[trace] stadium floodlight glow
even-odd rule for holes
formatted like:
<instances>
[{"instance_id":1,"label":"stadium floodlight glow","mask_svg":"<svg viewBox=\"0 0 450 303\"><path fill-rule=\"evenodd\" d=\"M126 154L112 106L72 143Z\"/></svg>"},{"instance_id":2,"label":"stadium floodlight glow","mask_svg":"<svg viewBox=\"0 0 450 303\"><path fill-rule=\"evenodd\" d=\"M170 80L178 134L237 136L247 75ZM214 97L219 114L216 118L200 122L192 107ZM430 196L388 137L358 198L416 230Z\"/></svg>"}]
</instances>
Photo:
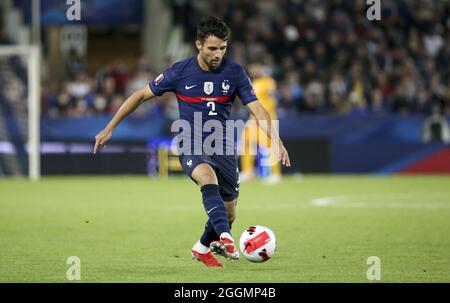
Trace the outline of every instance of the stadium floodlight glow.
<instances>
[{"instance_id":1,"label":"stadium floodlight glow","mask_svg":"<svg viewBox=\"0 0 450 303\"><path fill-rule=\"evenodd\" d=\"M39 100L40 92L40 68L39 64L40 52L40 45L16 45L14 46L0 46L0 56L21 56L26 59L28 74L28 125L28 164L28 175L30 179L34 181L40 179L40 104Z\"/></svg>"}]
</instances>

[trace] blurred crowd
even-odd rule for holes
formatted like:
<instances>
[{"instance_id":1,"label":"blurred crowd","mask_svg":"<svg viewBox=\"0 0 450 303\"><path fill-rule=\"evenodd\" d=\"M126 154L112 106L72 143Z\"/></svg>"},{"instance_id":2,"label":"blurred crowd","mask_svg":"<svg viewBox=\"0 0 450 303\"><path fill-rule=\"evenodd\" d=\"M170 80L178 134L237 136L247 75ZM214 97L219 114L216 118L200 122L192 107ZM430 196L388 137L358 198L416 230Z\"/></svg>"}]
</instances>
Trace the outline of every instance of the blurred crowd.
<instances>
[{"instance_id":1,"label":"blurred crowd","mask_svg":"<svg viewBox=\"0 0 450 303\"><path fill-rule=\"evenodd\" d=\"M116 112L129 95L134 91L143 87L156 77L155 72L151 69L150 64L143 59L141 59L136 69L132 69L128 66L120 61L109 64L97 70L93 76L89 76L85 71L77 69L70 78L60 83L50 82L46 85L43 85L43 112L52 117L63 116L78 117L99 114L112 114ZM146 102L135 111L134 115L146 115L160 112L162 108L161 105L165 102Z\"/></svg>"},{"instance_id":2,"label":"blurred crowd","mask_svg":"<svg viewBox=\"0 0 450 303\"><path fill-rule=\"evenodd\" d=\"M279 117L307 113L351 115L398 113L402 114L429 113L438 106L445 115L450 114L450 4L446 1L396 1L382 0L380 21L369 21L366 17L367 1L273 0L224 0L220 1L172 1L174 21L185 29L186 42L193 44L195 37L195 26L203 15L213 14L223 18L233 31L228 55L244 66L256 60L264 64L266 72L276 80ZM70 78L60 83L44 83L42 91L43 113L52 116L82 116L109 113L114 113L132 91L150 82L157 74L149 62L141 59L137 68L131 68L120 62L113 63L100 69L92 76L80 70ZM136 115L161 114L176 118L176 99L168 94L155 102L147 102L137 110Z\"/></svg>"}]
</instances>

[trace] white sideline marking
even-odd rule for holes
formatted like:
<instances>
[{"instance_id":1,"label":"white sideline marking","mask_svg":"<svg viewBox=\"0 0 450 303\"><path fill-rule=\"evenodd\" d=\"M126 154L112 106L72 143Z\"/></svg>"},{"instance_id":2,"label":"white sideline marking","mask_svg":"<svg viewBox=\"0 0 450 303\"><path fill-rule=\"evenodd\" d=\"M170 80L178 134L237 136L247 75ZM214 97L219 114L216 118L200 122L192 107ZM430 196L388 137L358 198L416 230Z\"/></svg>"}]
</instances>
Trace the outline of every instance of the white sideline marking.
<instances>
[{"instance_id":1,"label":"white sideline marking","mask_svg":"<svg viewBox=\"0 0 450 303\"><path fill-rule=\"evenodd\" d=\"M340 202L345 202L347 197L345 196L338 196L334 197L326 197L314 199L310 201L311 204L315 206L328 206L336 204Z\"/></svg>"},{"instance_id":2,"label":"white sideline marking","mask_svg":"<svg viewBox=\"0 0 450 303\"><path fill-rule=\"evenodd\" d=\"M259 200L259 205L242 203L240 209L247 211L251 210L264 211L290 211L296 209L315 207L366 209L450 209L450 197L448 193L438 192L432 193L390 193L368 194L343 195L339 196L320 197L310 200L296 201L298 202L291 201L282 203L278 202L275 203L271 200ZM193 204L185 205L167 205L161 208L163 211L172 212L181 212L186 213L191 212L196 213L201 212L203 208L199 205Z\"/></svg>"},{"instance_id":3,"label":"white sideline marking","mask_svg":"<svg viewBox=\"0 0 450 303\"><path fill-rule=\"evenodd\" d=\"M309 204L313 206L320 207L352 208L378 208L401 209L450 209L450 198L448 194L444 193L436 193L424 194L423 200L428 202L411 202L410 200L418 199L417 194L403 193L381 193L379 194L353 195L317 198L310 201ZM386 202L386 200L391 201L395 200L404 202Z\"/></svg>"}]
</instances>

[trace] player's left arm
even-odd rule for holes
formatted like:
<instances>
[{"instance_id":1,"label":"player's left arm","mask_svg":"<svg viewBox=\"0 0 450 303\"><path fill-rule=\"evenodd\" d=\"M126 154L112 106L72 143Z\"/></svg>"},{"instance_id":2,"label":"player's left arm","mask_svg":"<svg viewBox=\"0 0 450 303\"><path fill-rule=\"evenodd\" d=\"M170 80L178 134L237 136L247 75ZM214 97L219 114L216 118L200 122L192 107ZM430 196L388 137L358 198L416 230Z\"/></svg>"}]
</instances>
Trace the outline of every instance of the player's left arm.
<instances>
[{"instance_id":1,"label":"player's left arm","mask_svg":"<svg viewBox=\"0 0 450 303\"><path fill-rule=\"evenodd\" d=\"M291 166L289 157L288 153L281 140L278 131L273 122L269 114L258 100L251 102L246 105L250 112L255 118L259 127L263 130L267 137L271 139L272 145L273 150L277 153L278 160L284 165L288 167ZM273 148L278 147L279 148Z\"/></svg>"}]
</instances>

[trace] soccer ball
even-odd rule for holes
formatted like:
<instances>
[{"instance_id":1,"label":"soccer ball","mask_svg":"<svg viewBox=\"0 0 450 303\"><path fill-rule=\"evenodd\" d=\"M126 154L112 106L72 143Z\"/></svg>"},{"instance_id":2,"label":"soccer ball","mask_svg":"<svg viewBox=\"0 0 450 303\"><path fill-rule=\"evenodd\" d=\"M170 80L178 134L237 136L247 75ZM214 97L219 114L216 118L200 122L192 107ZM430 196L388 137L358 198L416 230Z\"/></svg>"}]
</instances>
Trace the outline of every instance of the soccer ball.
<instances>
[{"instance_id":1,"label":"soccer ball","mask_svg":"<svg viewBox=\"0 0 450 303\"><path fill-rule=\"evenodd\" d=\"M269 228L262 226L258 225L254 225L247 228L242 234L240 238L240 249L244 257L248 260L252 262L258 263L267 261L274 255L276 248L276 238L273 232Z\"/></svg>"}]
</instances>

